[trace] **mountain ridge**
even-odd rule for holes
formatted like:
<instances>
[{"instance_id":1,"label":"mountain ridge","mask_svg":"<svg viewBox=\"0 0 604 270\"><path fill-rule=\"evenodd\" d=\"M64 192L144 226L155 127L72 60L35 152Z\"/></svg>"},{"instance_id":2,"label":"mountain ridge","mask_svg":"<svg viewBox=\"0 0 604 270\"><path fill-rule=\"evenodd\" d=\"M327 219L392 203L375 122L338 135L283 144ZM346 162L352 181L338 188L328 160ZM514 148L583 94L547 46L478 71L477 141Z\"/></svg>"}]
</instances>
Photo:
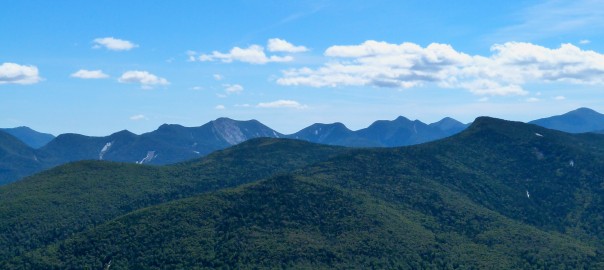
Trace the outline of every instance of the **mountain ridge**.
<instances>
[{"instance_id":1,"label":"mountain ridge","mask_svg":"<svg viewBox=\"0 0 604 270\"><path fill-rule=\"evenodd\" d=\"M13 248L23 248L21 242L10 241L0 245L11 245L11 249L4 249L5 266L34 265L44 268L101 268L108 258L116 269L151 267L155 263L176 268L257 267L285 267L346 268L354 265L366 268L487 268L491 269L576 268L598 269L602 264L604 229L599 222L604 212L602 181L604 174L604 136L593 134L570 134L529 124L480 116L463 132L438 141L406 147L346 149L307 143L298 140L258 138L215 153L203 159L165 167L141 166L94 161L72 163L0 188L2 203L23 202L22 194L13 189L29 190L29 184L62 182L55 187L63 193L101 191L118 196L128 190L110 183L136 184L150 181L146 187L172 196L151 196L155 203L123 214L114 214L90 228L84 226L77 232L62 232L34 248L20 249L15 258ZM81 222L81 215L87 216L86 208L103 205L94 212L98 215L117 209L116 204L129 202L95 195L104 202L89 201L88 196L66 198L66 202L45 205L43 198L56 192L40 186L36 197L40 208L51 207L46 213L77 214L71 218L52 216L69 230L74 228L64 221ZM30 202L12 214L1 214L16 223L2 228L29 228L21 224L27 215L42 215L31 220L44 220L45 211L37 211ZM132 168L132 181L123 181L124 176L104 177L111 168L118 171L116 165ZM9 230L0 230L27 243L36 243L35 238L24 237ZM256 176L241 182L229 182L249 174L248 169L258 169ZM163 191L162 182L181 191L198 191L184 193ZM211 189L191 188L195 182ZM278 171L284 161L292 167ZM82 189L81 184L92 183L92 189ZM91 166L90 170L71 167L82 165ZM169 177L193 181L174 182ZM273 168L272 173L261 174L266 168ZM49 222L42 228L53 228ZM64 206L62 211L50 210ZM258 147L273 147L270 151Z\"/></svg>"},{"instance_id":2,"label":"mountain ridge","mask_svg":"<svg viewBox=\"0 0 604 270\"><path fill-rule=\"evenodd\" d=\"M39 149L33 149L36 161L21 160L19 166L13 166L9 163L0 166L0 170L8 172L0 176L0 184L17 180L24 176L68 162L80 160L97 159L158 165L174 163L203 156L255 137L290 138L325 144L352 147L392 147L419 144L444 138L460 132L469 126L449 117L446 117L434 123L426 124L418 120L412 120L400 116L392 120L377 120L367 127L354 131L349 129L342 123L323 124L316 123L295 133L287 135L278 132L256 120L239 121L224 117L218 118L198 127L186 127L176 124L163 124L153 131L138 135L127 131L120 131L104 137L93 137L76 134L61 134ZM530 123L570 132L582 132L589 131L597 133L603 131L593 130L601 127L604 131L604 115L587 108L580 108L562 115L531 121ZM568 126L578 125L573 129Z\"/></svg>"},{"instance_id":3,"label":"mountain ridge","mask_svg":"<svg viewBox=\"0 0 604 270\"><path fill-rule=\"evenodd\" d=\"M106 160L122 162L143 163L158 165L175 163L204 156L211 153L251 139L260 137L279 138L293 138L318 143L343 146L366 147L385 147L405 145L427 141L425 140L418 141L413 139L384 141L376 141L374 137L360 136L358 132L350 130L340 123L335 125L325 124L315 124L294 134L285 135L276 131L256 120L239 121L224 117L220 117L205 124L197 127L186 127L176 124L162 124L156 130L138 135L126 130L120 131L107 136L97 137L88 136L72 133L61 134L39 149L32 149L38 159L37 171L16 172L6 176L0 183L15 181L19 178L40 170L79 160ZM437 139L449 135L416 120L421 126L439 134L426 136L422 135L416 138L424 136L430 139ZM320 128L324 130L329 129L329 134L318 133ZM15 169L8 164L4 169L10 171ZM375 134L382 132L378 129L371 130ZM401 133L402 137L409 135Z\"/></svg>"}]
</instances>

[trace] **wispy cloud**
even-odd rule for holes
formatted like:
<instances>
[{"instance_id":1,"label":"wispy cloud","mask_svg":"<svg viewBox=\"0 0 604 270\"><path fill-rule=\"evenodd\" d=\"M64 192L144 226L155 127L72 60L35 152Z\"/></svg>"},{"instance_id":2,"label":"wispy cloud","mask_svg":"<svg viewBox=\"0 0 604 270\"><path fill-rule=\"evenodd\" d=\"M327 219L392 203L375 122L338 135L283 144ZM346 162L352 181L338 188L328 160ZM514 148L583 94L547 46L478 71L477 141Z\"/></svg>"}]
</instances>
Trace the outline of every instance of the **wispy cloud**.
<instances>
[{"instance_id":1,"label":"wispy cloud","mask_svg":"<svg viewBox=\"0 0 604 270\"><path fill-rule=\"evenodd\" d=\"M316 87L365 86L404 88L418 87L427 84L434 84L442 88L462 88L478 95L525 95L529 93L521 86L528 83L561 82L580 84L604 84L604 55L596 52L583 50L571 44L563 44L558 48L552 49L529 43L510 42L491 46L492 55L471 55L457 51L451 45L434 43L424 47L412 43L392 44L384 42L367 41L359 45L333 46L325 50L325 55L330 58L324 65L314 69L307 67L283 71L283 76L276 81L282 85L300 85Z\"/></svg>"},{"instance_id":2,"label":"wispy cloud","mask_svg":"<svg viewBox=\"0 0 604 270\"><path fill-rule=\"evenodd\" d=\"M134 48L138 47L138 45L126 40L119 39L112 37L105 37L103 38L97 38L93 40L93 44L94 42L93 48L97 49L101 48L105 48L109 50L118 51L123 51L130 50Z\"/></svg>"},{"instance_id":3,"label":"wispy cloud","mask_svg":"<svg viewBox=\"0 0 604 270\"><path fill-rule=\"evenodd\" d=\"M244 87L239 84L224 84L223 86L227 94L239 93L243 91L244 89Z\"/></svg>"},{"instance_id":4,"label":"wispy cloud","mask_svg":"<svg viewBox=\"0 0 604 270\"><path fill-rule=\"evenodd\" d=\"M227 108L223 105L218 105L214 107L216 108L214 109L219 110L224 110Z\"/></svg>"},{"instance_id":5,"label":"wispy cloud","mask_svg":"<svg viewBox=\"0 0 604 270\"><path fill-rule=\"evenodd\" d=\"M262 103L258 103L255 107L262 108L287 108L302 109L307 108L307 106L299 103L299 102L292 100L277 100L277 101Z\"/></svg>"},{"instance_id":6,"label":"wispy cloud","mask_svg":"<svg viewBox=\"0 0 604 270\"><path fill-rule=\"evenodd\" d=\"M37 83L43 79L39 76L38 67L31 65L22 65L14 63L4 63L0 65L0 84L33 84Z\"/></svg>"},{"instance_id":7,"label":"wispy cloud","mask_svg":"<svg viewBox=\"0 0 604 270\"><path fill-rule=\"evenodd\" d=\"M121 83L136 83L140 84L143 89L150 89L154 86L168 85L170 83L164 78L159 77L146 71L140 71L134 70L132 71L128 71L122 74L118 81Z\"/></svg>"},{"instance_id":8,"label":"wispy cloud","mask_svg":"<svg viewBox=\"0 0 604 270\"><path fill-rule=\"evenodd\" d=\"M598 0L585 0L563 1L556 0L552 1L544 1L540 3L526 8L515 14L515 18L519 23L501 28L488 37L491 41L500 42L513 40L520 41L533 41L545 38L553 37L557 37L561 35L577 33L578 31L586 33L598 31L604 26L604 1Z\"/></svg>"},{"instance_id":9,"label":"wispy cloud","mask_svg":"<svg viewBox=\"0 0 604 270\"><path fill-rule=\"evenodd\" d=\"M81 69L71 74L70 76L75 78L86 79L100 79L107 78L110 76L106 74L101 70L89 70Z\"/></svg>"}]
</instances>

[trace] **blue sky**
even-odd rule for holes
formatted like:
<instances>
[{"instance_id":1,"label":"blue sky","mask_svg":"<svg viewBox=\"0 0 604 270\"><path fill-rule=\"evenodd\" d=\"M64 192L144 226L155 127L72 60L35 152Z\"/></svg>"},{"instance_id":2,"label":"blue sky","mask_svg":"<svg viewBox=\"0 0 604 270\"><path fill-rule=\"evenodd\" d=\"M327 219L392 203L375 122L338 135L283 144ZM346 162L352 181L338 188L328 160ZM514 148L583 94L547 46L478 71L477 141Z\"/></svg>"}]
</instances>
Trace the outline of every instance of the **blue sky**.
<instances>
[{"instance_id":1,"label":"blue sky","mask_svg":"<svg viewBox=\"0 0 604 270\"><path fill-rule=\"evenodd\" d=\"M352 129L360 129L379 119L393 119L400 115L432 123L448 115L466 123L481 115L524 121L562 113L580 107L589 107L604 113L604 48L602 44L604 21L604 1L318 1L7 1L0 11L0 127L28 126L40 131L56 134L71 132L102 136L124 129L139 133L152 131L164 122L196 127L221 116L242 120L256 119L283 133L292 133L313 123L342 122Z\"/></svg>"}]
</instances>

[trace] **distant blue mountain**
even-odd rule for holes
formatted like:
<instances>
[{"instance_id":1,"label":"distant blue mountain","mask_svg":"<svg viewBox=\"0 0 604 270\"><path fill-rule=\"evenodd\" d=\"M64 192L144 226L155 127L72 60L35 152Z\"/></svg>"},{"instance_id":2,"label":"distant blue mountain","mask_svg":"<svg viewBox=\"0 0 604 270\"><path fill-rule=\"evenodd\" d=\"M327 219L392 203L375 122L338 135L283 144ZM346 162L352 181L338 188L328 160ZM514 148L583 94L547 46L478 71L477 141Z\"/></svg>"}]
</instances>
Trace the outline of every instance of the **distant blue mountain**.
<instances>
[{"instance_id":1,"label":"distant blue mountain","mask_svg":"<svg viewBox=\"0 0 604 270\"><path fill-rule=\"evenodd\" d=\"M27 145L31 147L36 149L42 147L55 138L53 135L36 131L28 127L22 126L21 127L9 128L4 128L0 129L1 130L15 137L23 142Z\"/></svg>"},{"instance_id":2,"label":"distant blue mountain","mask_svg":"<svg viewBox=\"0 0 604 270\"><path fill-rule=\"evenodd\" d=\"M227 118L219 118L198 127L188 127L172 124L161 125L157 130L145 134L137 135L126 130L102 137L94 137L71 133L59 135L38 149L30 145L29 147L8 133L0 137L0 146L7 150L0 152L0 159L3 153L5 162L0 163L0 184L10 182L42 170L70 162L84 160L106 160L123 162L153 164L158 165L175 163L204 156L212 152L226 148L254 138L262 137L298 139L317 143L353 147L390 147L417 144L435 140L450 136L466 128L466 125L448 117L440 121L429 125L417 120L413 121L401 116L391 121L383 120L377 121L367 128L353 132L341 123L325 124L314 124L291 135L283 135L255 120L245 121L238 121ZM21 132L29 129L20 128ZM32 132L20 134L37 134ZM39 142L36 146L43 144Z\"/></svg>"},{"instance_id":3,"label":"distant blue mountain","mask_svg":"<svg viewBox=\"0 0 604 270\"><path fill-rule=\"evenodd\" d=\"M352 131L340 123L328 124L314 124L296 133L286 136L291 138L304 140L317 143L355 147L391 147L411 145L436 140L453 135L465 129L467 125L451 118L445 118L437 122L428 125L418 120L412 121L404 117L400 116L394 120L379 120L375 122L368 127L357 131Z\"/></svg>"},{"instance_id":4,"label":"distant blue mountain","mask_svg":"<svg viewBox=\"0 0 604 270\"><path fill-rule=\"evenodd\" d=\"M538 125L547 128L572 133L595 132L604 130L604 114L601 114L589 108L580 108L564 114L540 119L529 122L529 123Z\"/></svg>"},{"instance_id":5,"label":"distant blue mountain","mask_svg":"<svg viewBox=\"0 0 604 270\"><path fill-rule=\"evenodd\" d=\"M4 184L34 173L44 169L43 165L37 158L35 154L35 150L31 148L21 141L12 135L0 129L0 185Z\"/></svg>"}]
</instances>

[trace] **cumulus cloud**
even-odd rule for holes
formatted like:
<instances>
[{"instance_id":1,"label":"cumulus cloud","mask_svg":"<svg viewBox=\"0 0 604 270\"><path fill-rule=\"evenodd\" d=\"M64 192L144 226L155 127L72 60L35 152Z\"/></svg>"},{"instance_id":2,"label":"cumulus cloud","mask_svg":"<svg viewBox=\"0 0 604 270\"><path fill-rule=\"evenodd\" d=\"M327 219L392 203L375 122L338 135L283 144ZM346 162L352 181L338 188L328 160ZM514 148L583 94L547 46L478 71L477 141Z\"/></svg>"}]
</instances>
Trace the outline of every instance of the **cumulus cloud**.
<instances>
[{"instance_id":1,"label":"cumulus cloud","mask_svg":"<svg viewBox=\"0 0 604 270\"><path fill-rule=\"evenodd\" d=\"M33 84L38 82L42 80L38 72L38 68L35 66L20 65L15 63L4 63L0 65L0 84Z\"/></svg>"},{"instance_id":2,"label":"cumulus cloud","mask_svg":"<svg viewBox=\"0 0 604 270\"><path fill-rule=\"evenodd\" d=\"M137 121L142 120L146 120L147 118L146 116L142 114L137 114L139 115L134 115L130 117L130 120Z\"/></svg>"},{"instance_id":3,"label":"cumulus cloud","mask_svg":"<svg viewBox=\"0 0 604 270\"><path fill-rule=\"evenodd\" d=\"M126 40L119 39L112 37L106 37L104 38L97 38L93 40L94 46L93 44L93 48L97 49L101 48L105 48L109 50L118 51L123 51L130 50L134 48L138 47L138 45Z\"/></svg>"},{"instance_id":4,"label":"cumulus cloud","mask_svg":"<svg viewBox=\"0 0 604 270\"><path fill-rule=\"evenodd\" d=\"M289 55L267 55L264 47L255 44L245 48L235 47L225 53L225 52L214 51L208 54L199 54L194 51L187 51L188 61L200 61L204 62L211 61L220 61L225 63L240 62L255 64L260 64L284 62L290 62L294 60L293 56ZM303 46L296 46L284 40L275 38L268 41L268 52L291 53L295 53L307 51L308 49Z\"/></svg>"},{"instance_id":5,"label":"cumulus cloud","mask_svg":"<svg viewBox=\"0 0 604 270\"><path fill-rule=\"evenodd\" d=\"M558 48L552 49L529 43L511 42L492 46L490 56L472 55L457 51L451 45L434 43L424 47L411 43L393 44L369 40L359 45L329 47L324 54L332 59L321 66L313 69L307 67L283 71L283 76L276 81L282 85L300 85L316 87L367 86L404 88L418 87L427 84L435 84L443 88L460 88L468 90L477 95L526 95L527 91L522 86L527 83L560 82L583 84L604 84L604 55L591 51L582 50L571 44L563 44Z\"/></svg>"},{"instance_id":6,"label":"cumulus cloud","mask_svg":"<svg viewBox=\"0 0 604 270\"><path fill-rule=\"evenodd\" d=\"M309 51L307 50L309 49L304 46L296 46L289 42L285 40L277 38L273 38L268 40L268 50L271 52L280 52L297 53L304 52Z\"/></svg>"},{"instance_id":7,"label":"cumulus cloud","mask_svg":"<svg viewBox=\"0 0 604 270\"><path fill-rule=\"evenodd\" d=\"M218 105L214 107L216 108L215 109L219 110L223 110L227 108L223 105Z\"/></svg>"},{"instance_id":8,"label":"cumulus cloud","mask_svg":"<svg viewBox=\"0 0 604 270\"><path fill-rule=\"evenodd\" d=\"M262 103L258 103L255 107L262 108L287 108L302 109L307 108L307 106L299 103L299 102L292 100L277 100L277 101Z\"/></svg>"},{"instance_id":9,"label":"cumulus cloud","mask_svg":"<svg viewBox=\"0 0 604 270\"><path fill-rule=\"evenodd\" d=\"M222 80L224 77L220 74L213 74L213 78L218 81Z\"/></svg>"},{"instance_id":10,"label":"cumulus cloud","mask_svg":"<svg viewBox=\"0 0 604 270\"><path fill-rule=\"evenodd\" d=\"M224 84L223 86L227 94L239 93L243 91L244 90L243 86L242 86L238 84Z\"/></svg>"},{"instance_id":11,"label":"cumulus cloud","mask_svg":"<svg viewBox=\"0 0 604 270\"><path fill-rule=\"evenodd\" d=\"M85 79L98 79L107 78L110 77L106 74L101 71L103 70L89 70L81 69L70 75L71 77Z\"/></svg>"},{"instance_id":12,"label":"cumulus cloud","mask_svg":"<svg viewBox=\"0 0 604 270\"><path fill-rule=\"evenodd\" d=\"M167 85L170 83L166 79L157 76L146 71L140 71L134 70L132 71L128 71L122 74L118 81L121 83L136 83L140 84L143 89L149 89L154 86L163 85Z\"/></svg>"}]
</instances>

